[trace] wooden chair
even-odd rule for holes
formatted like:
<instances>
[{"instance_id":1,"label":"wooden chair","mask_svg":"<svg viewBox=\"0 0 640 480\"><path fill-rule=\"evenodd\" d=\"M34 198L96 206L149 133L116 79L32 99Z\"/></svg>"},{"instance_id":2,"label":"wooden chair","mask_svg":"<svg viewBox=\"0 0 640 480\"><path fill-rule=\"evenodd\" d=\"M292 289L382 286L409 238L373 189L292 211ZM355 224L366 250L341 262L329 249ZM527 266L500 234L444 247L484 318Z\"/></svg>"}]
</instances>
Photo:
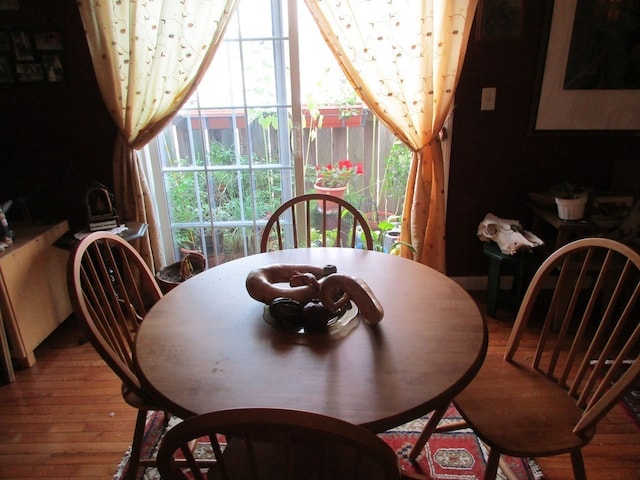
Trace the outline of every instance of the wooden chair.
<instances>
[{"instance_id":1,"label":"wooden chair","mask_svg":"<svg viewBox=\"0 0 640 480\"><path fill-rule=\"evenodd\" d=\"M158 469L163 479L213 479L230 480L247 479L284 480L357 479L368 480L401 478L398 460L393 450L381 439L366 429L337 419L307 412L264 408L250 408L212 412L192 417L180 423L166 433L158 450ZM192 454L194 440L205 445L211 444L212 453L209 461L198 461ZM202 450L201 446L194 451Z\"/></svg>"},{"instance_id":2,"label":"wooden chair","mask_svg":"<svg viewBox=\"0 0 640 480\"><path fill-rule=\"evenodd\" d=\"M280 206L270 217L263 231L261 239L261 252L272 250L310 246L314 243L313 232L317 232L317 242L322 246L350 247L354 249L360 239L364 247L369 250L373 250L373 240L369 224L362 214L351 204L343 199L329 195L321 194L306 194L291 199ZM300 239L300 231L305 233L304 238Z\"/></svg>"},{"instance_id":3,"label":"wooden chair","mask_svg":"<svg viewBox=\"0 0 640 480\"><path fill-rule=\"evenodd\" d=\"M640 377L640 363L638 356L640 345L640 314L637 300L640 295L640 254L619 242L602 238L586 238L563 246L548 257L538 269L525 294L503 356L498 353L488 353L479 373L453 401L467 423L463 425L435 428L444 412L436 411L410 454L415 460L433 432L471 426L490 449L485 479L495 479L501 454L519 457L539 457L570 454L575 480L587 479L581 449L591 441L598 422L621 398L627 388ZM525 329L539 331L537 343L521 341Z\"/></svg>"},{"instance_id":4,"label":"wooden chair","mask_svg":"<svg viewBox=\"0 0 640 480\"><path fill-rule=\"evenodd\" d=\"M155 460L140 458L143 435L148 411L161 409L148 400L133 367L132 350L136 333L149 308L163 296L152 273L142 258L134 248L119 236L108 232L96 232L87 236L76 245L69 261L67 275L69 291L76 318L82 325L94 348L122 381L122 393L124 400L138 411L129 464L128 479L135 479L138 467L155 466Z\"/></svg>"}]
</instances>

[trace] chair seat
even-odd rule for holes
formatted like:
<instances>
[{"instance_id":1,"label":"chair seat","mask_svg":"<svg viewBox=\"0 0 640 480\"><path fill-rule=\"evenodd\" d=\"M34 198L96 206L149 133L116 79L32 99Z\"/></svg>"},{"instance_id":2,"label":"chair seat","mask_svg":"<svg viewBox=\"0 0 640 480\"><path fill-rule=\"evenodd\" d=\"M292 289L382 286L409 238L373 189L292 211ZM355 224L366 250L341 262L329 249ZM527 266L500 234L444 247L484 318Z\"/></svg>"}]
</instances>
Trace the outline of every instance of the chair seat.
<instances>
[{"instance_id":1,"label":"chair seat","mask_svg":"<svg viewBox=\"0 0 640 480\"><path fill-rule=\"evenodd\" d=\"M485 442L505 454L520 457L551 456L581 447L588 443L594 432L592 430L587 437L575 435L572 431L583 412L572 398L554 382L526 365L504 361L500 353L489 353L486 358L480 371L468 387L456 397L455 404L465 419L472 424Z\"/></svg>"}]
</instances>

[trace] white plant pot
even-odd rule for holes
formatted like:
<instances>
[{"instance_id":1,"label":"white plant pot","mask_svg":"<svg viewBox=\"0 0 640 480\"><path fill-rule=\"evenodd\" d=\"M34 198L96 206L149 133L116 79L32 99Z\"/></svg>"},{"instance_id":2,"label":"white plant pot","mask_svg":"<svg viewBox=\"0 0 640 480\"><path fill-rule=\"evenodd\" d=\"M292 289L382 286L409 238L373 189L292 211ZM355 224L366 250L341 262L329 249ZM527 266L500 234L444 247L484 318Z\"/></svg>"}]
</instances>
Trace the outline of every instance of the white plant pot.
<instances>
[{"instance_id":1,"label":"white plant pot","mask_svg":"<svg viewBox=\"0 0 640 480\"><path fill-rule=\"evenodd\" d=\"M555 201L558 211L558 217L563 220L578 220L584 218L585 209L588 198L588 195L584 194L585 195L580 195L574 198L565 198L555 197Z\"/></svg>"},{"instance_id":2,"label":"white plant pot","mask_svg":"<svg viewBox=\"0 0 640 480\"><path fill-rule=\"evenodd\" d=\"M384 238L383 243L383 247L385 252L389 252L391 248L392 245L400 239L400 234L402 233L398 230L391 230L386 232Z\"/></svg>"}]
</instances>

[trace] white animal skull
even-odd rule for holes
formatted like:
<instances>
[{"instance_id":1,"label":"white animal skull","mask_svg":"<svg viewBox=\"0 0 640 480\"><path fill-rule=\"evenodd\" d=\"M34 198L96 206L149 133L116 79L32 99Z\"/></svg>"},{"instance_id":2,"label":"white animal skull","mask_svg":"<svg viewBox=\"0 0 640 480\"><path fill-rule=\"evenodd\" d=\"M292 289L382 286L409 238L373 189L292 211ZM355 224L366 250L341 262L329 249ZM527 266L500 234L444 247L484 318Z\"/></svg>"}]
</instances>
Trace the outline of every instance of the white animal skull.
<instances>
[{"instance_id":1,"label":"white animal skull","mask_svg":"<svg viewBox=\"0 0 640 480\"><path fill-rule=\"evenodd\" d=\"M528 249L545 244L542 240L530 232L523 229L519 221L508 219L502 219L489 212L479 225L477 233L480 240L486 242L495 242L499 247L502 253L508 255L512 255L521 249Z\"/></svg>"}]
</instances>

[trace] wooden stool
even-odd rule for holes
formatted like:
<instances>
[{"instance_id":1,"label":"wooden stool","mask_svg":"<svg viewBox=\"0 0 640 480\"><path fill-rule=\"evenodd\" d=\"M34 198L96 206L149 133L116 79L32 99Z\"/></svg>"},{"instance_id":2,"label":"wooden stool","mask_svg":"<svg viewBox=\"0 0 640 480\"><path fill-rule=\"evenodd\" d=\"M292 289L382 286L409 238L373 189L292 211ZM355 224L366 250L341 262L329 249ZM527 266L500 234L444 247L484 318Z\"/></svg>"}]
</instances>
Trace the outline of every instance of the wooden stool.
<instances>
[{"instance_id":1,"label":"wooden stool","mask_svg":"<svg viewBox=\"0 0 640 480\"><path fill-rule=\"evenodd\" d=\"M527 286L528 267L533 253L529 251L524 251L518 252L513 255L503 254L497 244L493 242L483 242L483 252L485 256L489 257L489 265L486 314L495 318L498 301L505 300L510 303L517 309L519 306ZM511 290L507 291L500 290L500 278L503 273L503 265L508 265L513 274L513 281Z\"/></svg>"}]
</instances>

